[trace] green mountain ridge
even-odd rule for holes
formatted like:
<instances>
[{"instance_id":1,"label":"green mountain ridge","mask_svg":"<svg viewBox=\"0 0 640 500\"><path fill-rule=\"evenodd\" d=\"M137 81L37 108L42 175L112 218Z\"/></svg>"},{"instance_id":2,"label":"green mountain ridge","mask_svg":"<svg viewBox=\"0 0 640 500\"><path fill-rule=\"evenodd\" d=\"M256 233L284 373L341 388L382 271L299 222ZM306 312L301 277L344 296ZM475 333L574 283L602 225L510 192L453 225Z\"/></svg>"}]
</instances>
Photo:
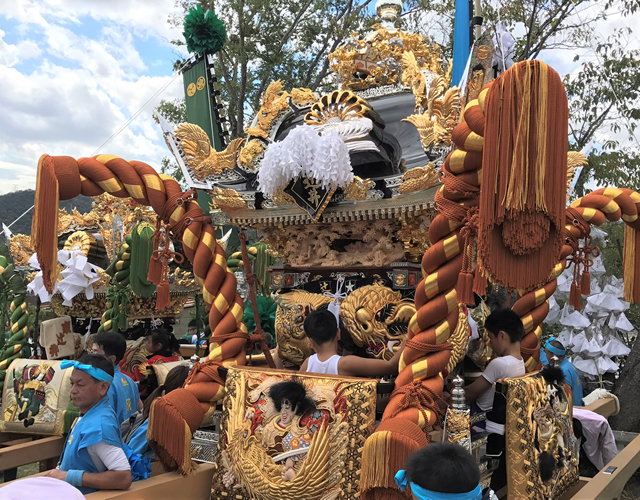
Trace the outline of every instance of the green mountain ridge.
<instances>
[{"instance_id":1,"label":"green mountain ridge","mask_svg":"<svg viewBox=\"0 0 640 500\"><path fill-rule=\"evenodd\" d=\"M35 196L35 190L22 190L5 194L0 196L0 224L4 223L8 226L33 205ZM81 213L88 213L92 207L92 199L82 195L72 199L60 202L60 207L70 212L75 208ZM10 231L14 234L26 234L30 236L33 213L31 210L12 226L10 227Z\"/></svg>"}]
</instances>

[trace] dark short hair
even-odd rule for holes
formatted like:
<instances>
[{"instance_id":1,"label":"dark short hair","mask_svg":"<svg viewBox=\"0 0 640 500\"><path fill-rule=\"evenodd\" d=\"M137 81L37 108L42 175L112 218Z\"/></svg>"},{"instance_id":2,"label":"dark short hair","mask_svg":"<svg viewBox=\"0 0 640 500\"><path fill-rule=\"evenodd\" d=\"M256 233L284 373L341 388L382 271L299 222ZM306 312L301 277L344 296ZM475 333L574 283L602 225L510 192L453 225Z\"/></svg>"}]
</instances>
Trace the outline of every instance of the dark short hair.
<instances>
[{"instance_id":1,"label":"dark short hair","mask_svg":"<svg viewBox=\"0 0 640 500\"><path fill-rule=\"evenodd\" d=\"M162 351L169 353L178 352L180 349L180 345L178 341L173 334L164 328L160 328L148 331L146 336L152 338L153 344L162 344Z\"/></svg>"},{"instance_id":2,"label":"dark short hair","mask_svg":"<svg viewBox=\"0 0 640 500\"><path fill-rule=\"evenodd\" d=\"M122 360L126 352L127 344L126 346L126 341L122 335L118 333L113 333L103 332L97 334L94 339L94 343L101 347L106 356L115 356L117 365Z\"/></svg>"},{"instance_id":3,"label":"dark short hair","mask_svg":"<svg viewBox=\"0 0 640 500\"><path fill-rule=\"evenodd\" d=\"M306 396L306 389L303 383L295 379L291 380L285 380L277 383L270 387L268 395L272 400L277 412L281 412L282 403L285 399L290 402L296 415L301 416L309 409L313 407L313 402Z\"/></svg>"},{"instance_id":4,"label":"dark short hair","mask_svg":"<svg viewBox=\"0 0 640 500\"><path fill-rule=\"evenodd\" d=\"M102 370L112 377L114 376L114 366L111 361L102 355L92 354L85 354L79 359L79 363L89 365L95 368Z\"/></svg>"},{"instance_id":5,"label":"dark short hair","mask_svg":"<svg viewBox=\"0 0 640 500\"><path fill-rule=\"evenodd\" d=\"M412 482L427 490L440 493L466 493L476 488L480 482L480 470L473 456L459 445L446 442L436 442L413 453L408 459L405 466L408 481Z\"/></svg>"},{"instance_id":6,"label":"dark short hair","mask_svg":"<svg viewBox=\"0 0 640 500\"><path fill-rule=\"evenodd\" d=\"M338 325L334 314L327 309L313 311L308 315L304 322L304 330L307 337L314 341L316 344L321 345L331 341L337 336Z\"/></svg>"},{"instance_id":7,"label":"dark short hair","mask_svg":"<svg viewBox=\"0 0 640 500\"><path fill-rule=\"evenodd\" d=\"M510 309L504 308L492 312L486 319L484 325L488 331L497 336L500 331L504 331L509 336L511 343L520 342L524 334L524 329L523 324L520 318L515 312Z\"/></svg>"}]
</instances>

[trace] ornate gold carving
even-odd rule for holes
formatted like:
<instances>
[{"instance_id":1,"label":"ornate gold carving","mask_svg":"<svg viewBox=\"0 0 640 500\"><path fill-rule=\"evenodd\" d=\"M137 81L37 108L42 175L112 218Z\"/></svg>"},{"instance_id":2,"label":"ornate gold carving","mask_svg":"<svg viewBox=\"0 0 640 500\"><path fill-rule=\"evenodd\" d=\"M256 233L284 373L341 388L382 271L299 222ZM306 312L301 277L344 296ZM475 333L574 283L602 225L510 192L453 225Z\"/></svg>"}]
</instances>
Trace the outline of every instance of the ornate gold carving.
<instances>
[{"instance_id":1,"label":"ornate gold carving","mask_svg":"<svg viewBox=\"0 0 640 500\"><path fill-rule=\"evenodd\" d=\"M276 206L287 205L296 205L295 201L292 196L285 192L283 187L276 192L273 198L274 203Z\"/></svg>"},{"instance_id":2,"label":"ornate gold carving","mask_svg":"<svg viewBox=\"0 0 640 500\"><path fill-rule=\"evenodd\" d=\"M219 472L214 480L212 494L216 498L231 497L241 500L268 500L278 498L296 498L300 500L335 500L339 497L350 500L358 497L359 469L364 442L375 428L375 381L339 381L315 375L300 374L298 380L305 388L314 410L308 412L305 419L284 408L276 412L274 402L269 396L269 390L274 384L289 379L288 375L269 370L261 372L230 368L226 381L221 428L221 443L217 464Z\"/></svg>"},{"instance_id":3,"label":"ornate gold carving","mask_svg":"<svg viewBox=\"0 0 640 500\"><path fill-rule=\"evenodd\" d=\"M85 221L92 221L92 225L97 225L109 258L114 255L114 248L118 248L121 242L120 237L120 230L125 235L130 233L135 225L140 222L150 222L156 220L156 215L151 208L140 204L128 199L118 198L103 192L103 194L93 198L92 209L90 213L83 216ZM116 241L113 241L113 231L115 225L116 227Z\"/></svg>"},{"instance_id":4,"label":"ornate gold carving","mask_svg":"<svg viewBox=\"0 0 640 500\"><path fill-rule=\"evenodd\" d=\"M343 121L353 118L362 118L367 111L371 109L367 102L352 92L347 90L337 90L329 94L323 95L320 100L313 105L311 109L305 116L305 123L312 125L323 125L329 123Z\"/></svg>"},{"instance_id":5,"label":"ornate gold carving","mask_svg":"<svg viewBox=\"0 0 640 500\"><path fill-rule=\"evenodd\" d=\"M449 361L447 365L447 369L450 373L464 357L469 338L469 327L468 318L463 305L459 304L458 307L459 309L458 322L448 341L453 345L453 349Z\"/></svg>"},{"instance_id":6,"label":"ornate gold carving","mask_svg":"<svg viewBox=\"0 0 640 500\"><path fill-rule=\"evenodd\" d=\"M235 168L236 161L239 149L244 140L240 138L232 140L224 151L219 152L212 148L207 135L202 128L194 124L186 123L181 125L176 129L175 134L181 141L181 147L185 154L189 168L193 171L197 179L202 180L211 175L221 175L225 169L232 170Z\"/></svg>"},{"instance_id":7,"label":"ornate gold carving","mask_svg":"<svg viewBox=\"0 0 640 500\"><path fill-rule=\"evenodd\" d=\"M572 183L574 179L575 174L578 167L583 167L588 165L588 160L586 156L580 152L574 151L569 151L567 156L567 189L570 189Z\"/></svg>"},{"instance_id":8,"label":"ornate gold carving","mask_svg":"<svg viewBox=\"0 0 640 500\"><path fill-rule=\"evenodd\" d=\"M279 357L296 366L300 366L303 362L312 352L302 326L308 314L331 301L331 298L323 295L298 290L274 296L278 305L275 321L275 330Z\"/></svg>"},{"instance_id":9,"label":"ornate gold carving","mask_svg":"<svg viewBox=\"0 0 640 500\"><path fill-rule=\"evenodd\" d=\"M491 53L491 49L486 45L482 45L478 47L476 54L477 58L482 61L483 60L487 58Z\"/></svg>"},{"instance_id":10,"label":"ornate gold carving","mask_svg":"<svg viewBox=\"0 0 640 500\"><path fill-rule=\"evenodd\" d=\"M375 32L364 36L354 32L345 44L329 55L332 70L338 74L341 80L342 88L357 90L362 90L377 86L394 84L398 82L399 74L399 64L402 60L404 52L412 52L419 66L423 69L439 75L445 74L440 59L441 51L438 45L430 45L422 35L406 33L400 30L389 31L379 24L374 26Z\"/></svg>"},{"instance_id":11,"label":"ornate gold carving","mask_svg":"<svg viewBox=\"0 0 640 500\"><path fill-rule=\"evenodd\" d=\"M305 88L294 88L291 92L291 100L296 106L301 107L309 106L316 102L317 98L312 90Z\"/></svg>"},{"instance_id":12,"label":"ornate gold carving","mask_svg":"<svg viewBox=\"0 0 640 500\"><path fill-rule=\"evenodd\" d=\"M409 321L416 311L413 301L407 299L403 300L400 292L395 292L386 287L378 285L369 285L356 289L341 303L340 316L356 344L366 348L368 354L374 357L390 360L394 353L389 347L390 341L397 348L406 337L406 329Z\"/></svg>"},{"instance_id":13,"label":"ornate gold carving","mask_svg":"<svg viewBox=\"0 0 640 500\"><path fill-rule=\"evenodd\" d=\"M396 274L394 278L394 284L398 286L404 286L407 280L407 278L405 274Z\"/></svg>"},{"instance_id":14,"label":"ornate gold carving","mask_svg":"<svg viewBox=\"0 0 640 500\"><path fill-rule=\"evenodd\" d=\"M445 91L446 83L444 77L435 77L431 84L426 99L426 111L422 114L414 114L403 120L413 124L419 132L423 149L428 150L434 146L449 146L451 142L451 136L460 108L460 97L459 90L455 87ZM425 105L425 101L419 104L422 109Z\"/></svg>"},{"instance_id":15,"label":"ornate gold carving","mask_svg":"<svg viewBox=\"0 0 640 500\"><path fill-rule=\"evenodd\" d=\"M484 72L482 69L473 71L468 86L468 93L467 102L476 99L479 95L481 91L484 84Z\"/></svg>"},{"instance_id":16,"label":"ornate gold carving","mask_svg":"<svg viewBox=\"0 0 640 500\"><path fill-rule=\"evenodd\" d=\"M405 252L405 259L412 262L418 262L431 245L428 235L428 226L427 221L436 214L434 209L433 213L429 212L402 221L402 228L397 233L397 238L403 243Z\"/></svg>"},{"instance_id":17,"label":"ornate gold carving","mask_svg":"<svg viewBox=\"0 0 640 500\"><path fill-rule=\"evenodd\" d=\"M29 266L28 262L35 251L32 246L30 236L19 234L15 234L10 240L10 252L13 258L15 266Z\"/></svg>"},{"instance_id":18,"label":"ornate gold carving","mask_svg":"<svg viewBox=\"0 0 640 500\"><path fill-rule=\"evenodd\" d=\"M283 90L282 80L278 80L270 83L266 90L261 102L261 107L257 115L257 125L253 126L246 130L247 135L267 139L272 126L274 122L281 113L289 109L288 99L290 94Z\"/></svg>"},{"instance_id":19,"label":"ornate gold carving","mask_svg":"<svg viewBox=\"0 0 640 500\"><path fill-rule=\"evenodd\" d=\"M261 241L268 243L271 253L285 258L287 264L296 267L329 267L362 266L384 267L395 261L403 260L404 248L400 241L395 240L395 236L402 224L399 220L386 219L364 224L360 221L339 223L319 226L313 233L302 232L298 226L285 226L280 228L268 226L262 228L258 226ZM346 244L344 252L333 248L333 243L337 240L349 240L353 243Z\"/></svg>"},{"instance_id":20,"label":"ornate gold carving","mask_svg":"<svg viewBox=\"0 0 640 500\"><path fill-rule=\"evenodd\" d=\"M240 152L238 159L239 164L249 170L253 171L256 167L256 159L260 157L264 152L264 146L261 140L256 139L252 139L244 146Z\"/></svg>"},{"instance_id":21,"label":"ornate gold carving","mask_svg":"<svg viewBox=\"0 0 640 500\"><path fill-rule=\"evenodd\" d=\"M229 210L246 208L247 204L245 200L241 198L237 191L233 189L225 189L217 187L211 192L212 200L216 207Z\"/></svg>"},{"instance_id":22,"label":"ornate gold carving","mask_svg":"<svg viewBox=\"0 0 640 500\"><path fill-rule=\"evenodd\" d=\"M429 163L426 167L419 168L421 167L414 168L408 171L403 175L401 184L398 189L398 193L405 194L420 190L427 189L439 182L439 174L435 171L433 163Z\"/></svg>"},{"instance_id":23,"label":"ornate gold carving","mask_svg":"<svg viewBox=\"0 0 640 500\"><path fill-rule=\"evenodd\" d=\"M194 96L196 92L196 86L194 83L190 83L187 88L187 95L190 97Z\"/></svg>"},{"instance_id":24,"label":"ornate gold carving","mask_svg":"<svg viewBox=\"0 0 640 500\"><path fill-rule=\"evenodd\" d=\"M367 192L375 186L375 182L370 179L363 179L355 175L354 179L344 190L345 201L360 200L364 200L367 196Z\"/></svg>"},{"instance_id":25,"label":"ornate gold carving","mask_svg":"<svg viewBox=\"0 0 640 500\"><path fill-rule=\"evenodd\" d=\"M95 240L92 236L87 233L83 231L77 231L70 235L65 242L64 246L64 250L71 251L80 251L84 256L88 256L90 250L91 244Z\"/></svg>"}]
</instances>

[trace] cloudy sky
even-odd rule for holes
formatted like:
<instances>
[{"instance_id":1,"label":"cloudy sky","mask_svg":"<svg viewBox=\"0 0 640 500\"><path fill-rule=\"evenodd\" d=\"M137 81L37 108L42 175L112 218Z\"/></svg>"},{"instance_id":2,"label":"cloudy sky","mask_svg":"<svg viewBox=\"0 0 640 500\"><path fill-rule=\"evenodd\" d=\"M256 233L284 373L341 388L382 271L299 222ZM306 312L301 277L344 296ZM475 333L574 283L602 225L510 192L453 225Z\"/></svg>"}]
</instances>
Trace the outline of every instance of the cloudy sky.
<instances>
[{"instance_id":1,"label":"cloudy sky","mask_svg":"<svg viewBox=\"0 0 640 500\"><path fill-rule=\"evenodd\" d=\"M174 0L0 0L0 114L2 121L0 128L0 194L19 189L35 187L35 170L39 156L44 153L79 157L91 155L102 144L152 96L173 78L172 66L179 53L168 41L182 36L179 30L171 29L167 22L168 15L174 11ZM183 95L182 79L177 77L159 97L152 101L127 129L110 142L101 152L146 161L155 166L168 153L160 132L151 115L160 98L171 99Z\"/></svg>"},{"instance_id":2,"label":"cloudy sky","mask_svg":"<svg viewBox=\"0 0 640 500\"><path fill-rule=\"evenodd\" d=\"M79 157L91 155L155 93L174 78L172 66L179 53L168 41L182 36L179 30L169 28L167 18L175 9L174 0L0 0L0 146L0 193L35 187L35 170L39 156L44 153ZM168 153L160 132L151 115L159 100L183 96L182 80L178 77L121 133L100 152L145 161L156 167ZM572 63L573 53L557 51L545 54L544 59L563 74L578 70L580 63ZM631 20L613 16L598 28L605 37L616 27L630 24ZM590 12L586 10L580 14L586 20ZM590 57L589 51L583 51L583 56Z\"/></svg>"}]
</instances>

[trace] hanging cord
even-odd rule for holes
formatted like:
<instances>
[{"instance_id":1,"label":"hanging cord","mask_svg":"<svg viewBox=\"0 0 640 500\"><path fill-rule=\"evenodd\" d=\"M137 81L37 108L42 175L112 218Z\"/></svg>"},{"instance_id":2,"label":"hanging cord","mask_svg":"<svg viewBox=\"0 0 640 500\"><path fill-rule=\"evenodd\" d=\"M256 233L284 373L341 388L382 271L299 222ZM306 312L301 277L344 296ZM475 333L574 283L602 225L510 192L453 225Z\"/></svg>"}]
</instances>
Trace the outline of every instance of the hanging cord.
<instances>
[{"instance_id":1,"label":"hanging cord","mask_svg":"<svg viewBox=\"0 0 640 500\"><path fill-rule=\"evenodd\" d=\"M257 302L257 299L255 289L255 276L252 271L247 250L246 239L246 235L240 231L238 235L241 244L241 248L244 271L249 289L251 304L254 317L255 328L253 334L258 336L256 340L261 349L270 368L276 368L275 362L274 362L269 349L266 344L264 335L261 324Z\"/></svg>"}]
</instances>

